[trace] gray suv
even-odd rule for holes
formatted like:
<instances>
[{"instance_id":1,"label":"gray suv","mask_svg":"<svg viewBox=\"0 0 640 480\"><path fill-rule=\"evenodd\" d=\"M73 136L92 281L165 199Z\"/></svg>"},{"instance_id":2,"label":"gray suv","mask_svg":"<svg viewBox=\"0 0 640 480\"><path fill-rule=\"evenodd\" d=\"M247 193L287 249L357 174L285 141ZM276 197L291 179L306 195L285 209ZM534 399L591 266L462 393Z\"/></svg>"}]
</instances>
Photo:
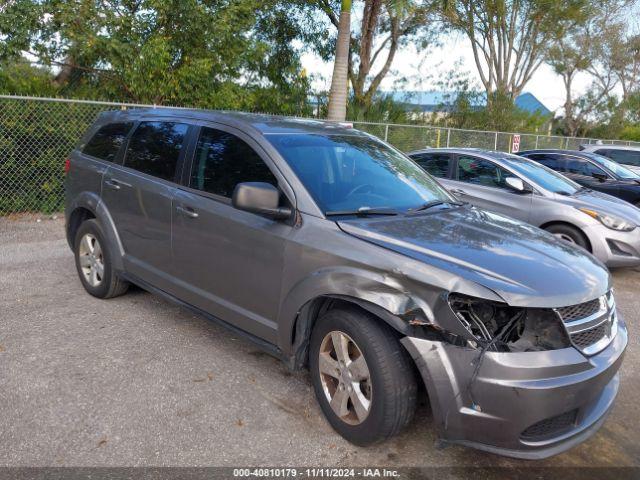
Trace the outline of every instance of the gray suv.
<instances>
[{"instance_id":1,"label":"gray suv","mask_svg":"<svg viewBox=\"0 0 640 480\"><path fill-rule=\"evenodd\" d=\"M330 424L349 441L362 446L391 437L411 421L422 383L426 389L439 435L447 440L510 456L536 459L558 453L589 438L601 426L617 395L619 369L627 342L626 326L615 305L609 272L593 257L532 226L462 204L402 153L369 135L337 124L254 115L182 110L137 110L102 113L72 153L66 168L66 228L80 280L88 293L103 299L123 294L131 283L176 302L236 331L295 369L308 368L320 406Z\"/></svg>"}]
</instances>

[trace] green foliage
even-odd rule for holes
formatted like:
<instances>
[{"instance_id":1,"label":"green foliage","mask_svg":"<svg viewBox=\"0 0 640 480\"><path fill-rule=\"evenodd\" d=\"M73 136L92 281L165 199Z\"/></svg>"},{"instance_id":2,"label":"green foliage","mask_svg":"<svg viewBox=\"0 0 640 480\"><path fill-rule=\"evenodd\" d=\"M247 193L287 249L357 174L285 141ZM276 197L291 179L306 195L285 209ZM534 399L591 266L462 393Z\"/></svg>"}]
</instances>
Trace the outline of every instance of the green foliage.
<instances>
[{"instance_id":1,"label":"green foliage","mask_svg":"<svg viewBox=\"0 0 640 480\"><path fill-rule=\"evenodd\" d=\"M489 96L488 101L486 92L482 91L470 81L468 74L453 70L438 84L438 88L446 92L443 104L438 108L439 112L432 114L431 124L441 124L456 128L511 132L534 133L542 131L544 126L550 123L553 117L543 115L539 113L530 113L520 109L515 105L511 96L495 92Z\"/></svg>"},{"instance_id":2,"label":"green foliage","mask_svg":"<svg viewBox=\"0 0 640 480\"><path fill-rule=\"evenodd\" d=\"M0 159L0 215L24 211L56 212L61 210L64 196L64 160L75 144L94 119L98 112L105 108L99 105L74 104L51 102L0 100L0 151L2 155Z\"/></svg>"},{"instance_id":3,"label":"green foliage","mask_svg":"<svg viewBox=\"0 0 640 480\"><path fill-rule=\"evenodd\" d=\"M40 96L51 96L56 94L56 88L53 83L53 77L48 69L34 66L25 61L17 61L7 64L0 64L0 92L13 95Z\"/></svg>"},{"instance_id":4,"label":"green foliage","mask_svg":"<svg viewBox=\"0 0 640 480\"><path fill-rule=\"evenodd\" d=\"M309 82L302 70L294 42L301 34L297 20L289 14L288 3L276 0L144 0L135 2L124 0L101 2L82 0L71 2L60 0L13 0L3 13L0 23L0 36L8 38L0 49L0 59L15 59L25 52L38 58L41 63L56 68L60 94L66 96L227 109L267 110L287 114L309 91Z\"/></svg>"},{"instance_id":5,"label":"green foliage","mask_svg":"<svg viewBox=\"0 0 640 480\"><path fill-rule=\"evenodd\" d=\"M633 141L640 142L640 125L636 124L637 125L628 125L624 126L619 136L620 139Z\"/></svg>"}]
</instances>

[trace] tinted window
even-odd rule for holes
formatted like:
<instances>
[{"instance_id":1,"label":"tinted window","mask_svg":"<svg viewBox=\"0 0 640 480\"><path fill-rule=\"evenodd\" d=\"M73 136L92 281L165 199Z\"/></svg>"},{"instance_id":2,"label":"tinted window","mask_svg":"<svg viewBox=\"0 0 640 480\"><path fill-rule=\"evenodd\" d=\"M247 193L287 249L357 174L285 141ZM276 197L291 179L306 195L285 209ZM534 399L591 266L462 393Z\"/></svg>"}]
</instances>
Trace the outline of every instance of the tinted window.
<instances>
[{"instance_id":1,"label":"tinted window","mask_svg":"<svg viewBox=\"0 0 640 480\"><path fill-rule=\"evenodd\" d=\"M133 134L125 158L124 165L150 175L163 179L173 181L175 177L177 164L181 149L188 129L188 125L168 122L141 122Z\"/></svg>"},{"instance_id":2,"label":"tinted window","mask_svg":"<svg viewBox=\"0 0 640 480\"><path fill-rule=\"evenodd\" d=\"M612 159L617 162L624 164L636 166L640 166L640 151L624 150L618 150L611 149L607 150L598 150L596 153L606 156Z\"/></svg>"},{"instance_id":3,"label":"tinted window","mask_svg":"<svg viewBox=\"0 0 640 480\"><path fill-rule=\"evenodd\" d=\"M271 142L284 158L324 212L351 211L363 208L388 208L400 210L415 208L433 200L456 201L433 178L425 173L418 165L396 150L373 138L357 135L281 134L283 135L268 135L267 139Z\"/></svg>"},{"instance_id":4,"label":"tinted window","mask_svg":"<svg viewBox=\"0 0 640 480\"><path fill-rule=\"evenodd\" d=\"M583 153L587 156L612 173L616 176L620 178L627 179L640 179L640 176L634 172L630 170L618 163L613 161L607 157L593 153Z\"/></svg>"},{"instance_id":5,"label":"tinted window","mask_svg":"<svg viewBox=\"0 0 640 480\"><path fill-rule=\"evenodd\" d=\"M502 160L508 163L509 167L517 172L527 179L552 192L567 195L571 195L579 191L582 187L573 181L549 168L523 157L514 155L503 154Z\"/></svg>"},{"instance_id":6,"label":"tinted window","mask_svg":"<svg viewBox=\"0 0 640 480\"><path fill-rule=\"evenodd\" d=\"M594 173L602 175L608 175L601 169L589 162L585 160L581 159L568 157L566 161L566 172L571 173L587 176L592 176Z\"/></svg>"},{"instance_id":7,"label":"tinted window","mask_svg":"<svg viewBox=\"0 0 640 480\"><path fill-rule=\"evenodd\" d=\"M506 177L513 177L513 174L490 161L470 156L460 155L458 158L458 179L463 182L490 187L503 188L508 188L505 182Z\"/></svg>"},{"instance_id":8,"label":"tinted window","mask_svg":"<svg viewBox=\"0 0 640 480\"><path fill-rule=\"evenodd\" d=\"M557 171L563 171L563 163L555 156L544 154L529 154L524 157L529 158L547 167Z\"/></svg>"},{"instance_id":9,"label":"tinted window","mask_svg":"<svg viewBox=\"0 0 640 480\"><path fill-rule=\"evenodd\" d=\"M244 141L232 134L210 128L203 128L197 146L190 181L190 186L197 189L230 198L237 184L245 182L264 182L277 186L277 180L273 174L257 153Z\"/></svg>"},{"instance_id":10,"label":"tinted window","mask_svg":"<svg viewBox=\"0 0 640 480\"><path fill-rule=\"evenodd\" d=\"M451 157L449 154L435 153L426 153L422 154L412 155L412 157L421 167L434 176L442 178L447 178L449 174L449 168Z\"/></svg>"},{"instance_id":11,"label":"tinted window","mask_svg":"<svg viewBox=\"0 0 640 480\"><path fill-rule=\"evenodd\" d=\"M133 124L129 123L114 123L106 125L100 128L87 143L82 150L85 154L105 160L109 161L113 161L124 143L129 132Z\"/></svg>"}]
</instances>

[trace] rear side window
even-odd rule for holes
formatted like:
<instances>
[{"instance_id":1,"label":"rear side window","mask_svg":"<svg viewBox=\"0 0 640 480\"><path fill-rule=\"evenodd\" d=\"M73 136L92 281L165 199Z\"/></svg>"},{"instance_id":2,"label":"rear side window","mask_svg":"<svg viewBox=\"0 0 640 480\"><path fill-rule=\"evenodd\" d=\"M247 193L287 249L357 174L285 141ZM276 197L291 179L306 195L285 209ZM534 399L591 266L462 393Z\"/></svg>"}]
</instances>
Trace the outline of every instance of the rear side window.
<instances>
[{"instance_id":1,"label":"rear side window","mask_svg":"<svg viewBox=\"0 0 640 480\"><path fill-rule=\"evenodd\" d=\"M564 167L563 162L555 156L544 154L532 154L524 156L535 161L547 167L557 171L563 171Z\"/></svg>"},{"instance_id":2,"label":"rear side window","mask_svg":"<svg viewBox=\"0 0 640 480\"><path fill-rule=\"evenodd\" d=\"M461 155L458 158L458 177L459 181L483 186L508 189L505 180L508 177L513 177L513 174L490 161L478 158Z\"/></svg>"},{"instance_id":3,"label":"rear side window","mask_svg":"<svg viewBox=\"0 0 640 480\"><path fill-rule=\"evenodd\" d=\"M236 184L246 182L264 182L277 186L278 181L258 154L246 142L234 135L223 131L204 127L201 132L197 145L190 178L190 186L196 189L225 197L231 198Z\"/></svg>"},{"instance_id":4,"label":"rear side window","mask_svg":"<svg viewBox=\"0 0 640 480\"><path fill-rule=\"evenodd\" d=\"M134 132L129 143L124 163L125 166L162 179L171 181L175 179L177 164L188 128L187 124L167 122L141 122Z\"/></svg>"},{"instance_id":5,"label":"rear side window","mask_svg":"<svg viewBox=\"0 0 640 480\"><path fill-rule=\"evenodd\" d=\"M574 158L567 158L566 167L566 172L587 176L592 176L595 172L595 174L606 175L606 172L585 160Z\"/></svg>"},{"instance_id":6,"label":"rear side window","mask_svg":"<svg viewBox=\"0 0 640 480\"><path fill-rule=\"evenodd\" d=\"M82 151L84 154L108 161L114 161L127 136L133 125L130 121L126 123L114 123L102 126L85 145Z\"/></svg>"},{"instance_id":7,"label":"rear side window","mask_svg":"<svg viewBox=\"0 0 640 480\"><path fill-rule=\"evenodd\" d=\"M418 154L412 157L422 168L435 177L444 178L448 178L451 158L451 155L447 154L431 153L426 154Z\"/></svg>"}]
</instances>

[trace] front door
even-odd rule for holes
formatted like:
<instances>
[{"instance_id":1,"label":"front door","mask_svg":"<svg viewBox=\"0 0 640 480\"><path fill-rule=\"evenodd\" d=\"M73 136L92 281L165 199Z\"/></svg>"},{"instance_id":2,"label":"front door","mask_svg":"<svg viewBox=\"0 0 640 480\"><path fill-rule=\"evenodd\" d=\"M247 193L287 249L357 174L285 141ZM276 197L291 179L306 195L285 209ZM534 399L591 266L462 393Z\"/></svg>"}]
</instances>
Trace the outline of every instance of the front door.
<instances>
[{"instance_id":1,"label":"front door","mask_svg":"<svg viewBox=\"0 0 640 480\"><path fill-rule=\"evenodd\" d=\"M512 173L489 160L465 154L457 155L457 168L452 180L447 183L448 188L459 198L485 210L503 214L516 219L527 222L530 216L532 197L531 192L518 192L509 187L505 181L507 177L518 177Z\"/></svg>"},{"instance_id":2,"label":"front door","mask_svg":"<svg viewBox=\"0 0 640 480\"><path fill-rule=\"evenodd\" d=\"M278 186L278 179L267 164L269 160L249 138L239 138L243 134L221 127L215 128L201 127L190 170L185 176L187 186L175 192L173 214L173 253L180 298L233 325L272 343L277 341L277 320L286 241L292 230L290 224L236 209L230 204L235 185L244 182L265 182Z\"/></svg>"},{"instance_id":3,"label":"front door","mask_svg":"<svg viewBox=\"0 0 640 480\"><path fill-rule=\"evenodd\" d=\"M103 176L102 197L112 217L124 251L124 263L127 271L163 290L170 291L171 259L171 224L172 198L176 187L175 182L182 149L189 125L172 122L153 121L140 123L132 134L122 165L111 164Z\"/></svg>"}]
</instances>

